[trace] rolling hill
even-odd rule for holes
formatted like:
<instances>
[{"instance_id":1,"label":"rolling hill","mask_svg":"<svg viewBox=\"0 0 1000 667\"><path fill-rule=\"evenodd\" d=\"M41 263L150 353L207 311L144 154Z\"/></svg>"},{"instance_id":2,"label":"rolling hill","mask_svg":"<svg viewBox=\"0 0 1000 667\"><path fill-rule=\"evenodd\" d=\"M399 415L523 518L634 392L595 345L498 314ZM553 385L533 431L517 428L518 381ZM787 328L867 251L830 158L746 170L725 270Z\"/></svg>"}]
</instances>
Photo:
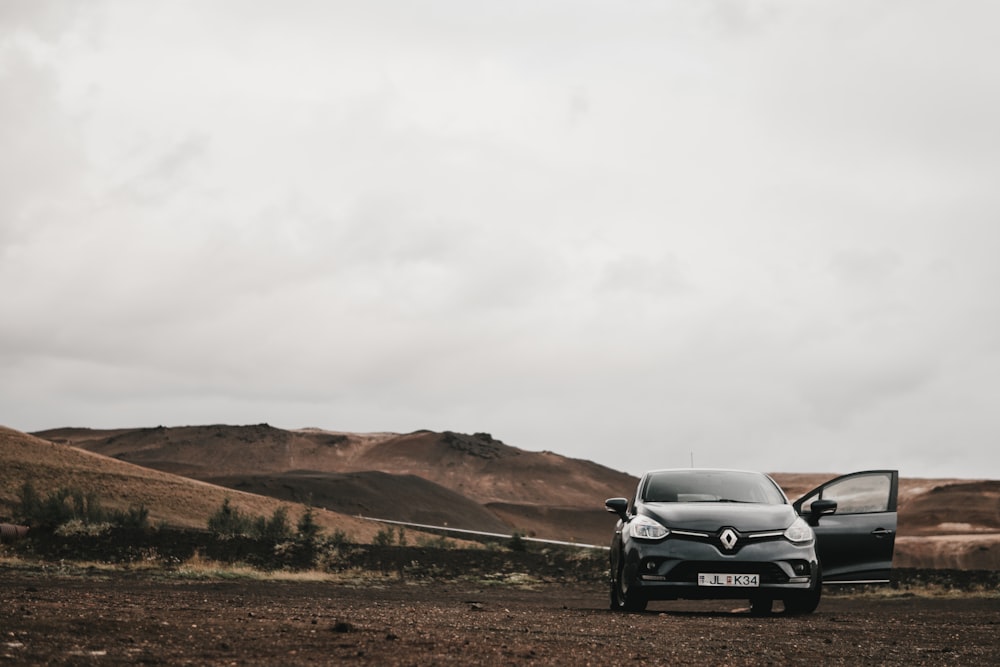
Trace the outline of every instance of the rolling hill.
<instances>
[{"instance_id":1,"label":"rolling hill","mask_svg":"<svg viewBox=\"0 0 1000 667\"><path fill-rule=\"evenodd\" d=\"M329 510L327 522L355 521L355 515L500 533L519 532L543 538L602 545L608 542L615 519L603 510L603 499L633 493L637 478L593 463L548 452L532 452L512 447L486 434L420 431L407 434L381 433L358 434L317 429L285 430L260 424L248 426L222 425L101 430L65 428L14 437L30 440L34 453L21 456L35 461L30 469L13 468L12 479L57 477L44 462L52 451L68 459L58 468L78 480L92 478L112 491L117 502L139 497L168 523L205 525L189 517L214 510L227 492L223 487L243 493L241 502L306 502ZM903 478L900 483L896 565L904 567L952 567L970 569L1000 569L1000 481ZM792 500L832 477L836 473L776 473L772 475ZM211 488L213 500L190 506L191 488ZM127 484L155 471L160 475L149 489ZM154 500L149 493L157 485L169 489ZM0 447L0 464L9 458ZM8 441L15 431L0 431ZM8 490L0 503L13 497Z\"/></svg>"},{"instance_id":2,"label":"rolling hill","mask_svg":"<svg viewBox=\"0 0 1000 667\"><path fill-rule=\"evenodd\" d=\"M141 505L149 509L150 522L190 528L205 528L208 519L228 497L232 505L243 512L257 516L270 516L278 506L291 504L275 498L247 493L117 460L64 444L55 443L0 426L0 468L3 472L3 483L0 487L0 519L14 516L21 488L29 480L40 495L46 495L60 488L72 488L96 495L106 509L124 509ZM325 530L341 530L359 541L369 540L379 529L370 523L326 510L317 510L315 519ZM289 513L290 519L295 522L306 507L291 505Z\"/></svg>"},{"instance_id":3,"label":"rolling hill","mask_svg":"<svg viewBox=\"0 0 1000 667\"><path fill-rule=\"evenodd\" d=\"M586 461L547 452L531 452L507 445L485 433L472 434L430 432L357 434L310 429L288 431L264 424L249 426L220 425L102 431L69 428L40 432L35 435L120 460L256 493L275 493L288 498L291 489L307 482L315 505L378 518L409 520L416 516L445 518L449 527L490 532L520 532L549 539L604 544L615 521L603 510L603 499L628 492L638 482L635 477ZM364 482L364 501L358 496ZM418 491L415 478L424 484Z\"/></svg>"},{"instance_id":4,"label":"rolling hill","mask_svg":"<svg viewBox=\"0 0 1000 667\"><path fill-rule=\"evenodd\" d=\"M311 504L349 515L357 515L438 526L473 527L486 532L507 532L510 528L484 507L460 494L414 475L392 475L377 471L338 473L307 471L290 471L283 473L208 478L213 484L299 503Z\"/></svg>"}]
</instances>

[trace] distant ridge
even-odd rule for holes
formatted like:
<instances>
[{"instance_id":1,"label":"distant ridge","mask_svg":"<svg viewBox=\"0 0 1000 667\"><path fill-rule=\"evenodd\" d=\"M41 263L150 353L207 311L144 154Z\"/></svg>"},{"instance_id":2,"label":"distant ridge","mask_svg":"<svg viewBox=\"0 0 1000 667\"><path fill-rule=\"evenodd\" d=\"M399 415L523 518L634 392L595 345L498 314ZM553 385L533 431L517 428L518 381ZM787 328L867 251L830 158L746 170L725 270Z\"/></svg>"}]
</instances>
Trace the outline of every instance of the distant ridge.
<instances>
[{"instance_id":1,"label":"distant ridge","mask_svg":"<svg viewBox=\"0 0 1000 667\"><path fill-rule=\"evenodd\" d=\"M280 473L298 470L345 473L375 471L403 475L416 475L481 502L506 502L574 506L596 503L600 510L604 499L635 486L637 478L591 462L547 452L531 452L507 445L486 432L469 435L447 431L440 433L422 430L407 434L380 433L359 434L309 429L290 431L260 424L245 426L218 425L102 430L63 428L37 432L38 437L75 446L124 461L200 479Z\"/></svg>"},{"instance_id":2,"label":"distant ridge","mask_svg":"<svg viewBox=\"0 0 1000 667\"><path fill-rule=\"evenodd\" d=\"M314 505L353 515L370 513L375 518L502 533L519 532L539 538L607 545L616 519L602 509L606 497L633 495L638 479L589 461L570 458L551 452L531 452L507 445L486 432L470 434L421 430L410 433L351 433L312 428L288 431L263 424L239 426L218 425L99 430L67 428L38 432L37 436L109 457L164 472L290 501L311 498ZM1000 480L929 480L903 477L900 482L899 523L895 561L897 566L972 569L1000 569ZM836 474L832 473L776 473L772 475L793 500ZM117 483L105 477L103 483L112 490ZM172 510L180 521L185 515Z\"/></svg>"},{"instance_id":3,"label":"distant ridge","mask_svg":"<svg viewBox=\"0 0 1000 667\"><path fill-rule=\"evenodd\" d=\"M18 503L20 489L29 480L40 494L44 495L64 487L94 493L106 509L126 509L131 506L144 505L149 511L151 524L165 523L177 527L206 528L208 517L218 509L227 497L240 510L258 516L269 516L281 505L289 506L291 520L296 520L305 507L292 505L270 497L250 494L114 459L65 444L54 442L0 426L0 469L3 473L3 482L0 486L0 520L13 517ZM360 540L368 539L378 530L366 522L327 511L317 511L316 521L325 528L342 530Z\"/></svg>"},{"instance_id":4,"label":"distant ridge","mask_svg":"<svg viewBox=\"0 0 1000 667\"><path fill-rule=\"evenodd\" d=\"M39 437L68 444L123 461L255 493L267 493L283 498L303 495L302 485L308 485L314 504L340 511L374 507L375 518L409 520L418 515L444 518L454 527L537 534L557 540L606 542L615 521L603 510L604 499L629 492L637 484L637 478L591 462L547 452L530 452L506 444L487 433L467 434L421 430L406 434L384 433L357 434L312 428L290 431L263 424L238 426L219 425L99 430L64 427L35 433ZM414 490L417 478L424 484L422 492ZM539 520L540 516L556 517L557 507L559 520ZM375 516L378 511L390 513L386 516ZM454 494L446 499L443 490ZM539 507L550 508L540 515Z\"/></svg>"},{"instance_id":5,"label":"distant ridge","mask_svg":"<svg viewBox=\"0 0 1000 667\"><path fill-rule=\"evenodd\" d=\"M347 515L380 518L390 518L399 521L490 532L502 532L510 528L484 507L462 495L415 475L392 475L378 471L335 473L311 471L291 471L284 473L211 478L212 483L248 492L327 508Z\"/></svg>"}]
</instances>

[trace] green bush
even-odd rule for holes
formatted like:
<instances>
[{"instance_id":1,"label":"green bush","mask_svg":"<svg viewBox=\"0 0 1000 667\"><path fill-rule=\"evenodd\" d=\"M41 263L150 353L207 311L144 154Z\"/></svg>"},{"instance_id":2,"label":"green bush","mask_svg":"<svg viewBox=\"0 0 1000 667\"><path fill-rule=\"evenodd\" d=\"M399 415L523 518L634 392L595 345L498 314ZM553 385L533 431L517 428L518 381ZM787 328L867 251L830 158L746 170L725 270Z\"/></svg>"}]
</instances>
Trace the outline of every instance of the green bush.
<instances>
[{"instance_id":1,"label":"green bush","mask_svg":"<svg viewBox=\"0 0 1000 667\"><path fill-rule=\"evenodd\" d=\"M508 542L507 546L511 551L522 552L527 551L527 544L522 533L514 532Z\"/></svg>"},{"instance_id":2,"label":"green bush","mask_svg":"<svg viewBox=\"0 0 1000 667\"><path fill-rule=\"evenodd\" d=\"M308 508L299 519L294 533L290 525L288 508L284 506L277 507L270 518L245 514L231 504L230 499L226 497L221 507L208 519L208 530L218 535L228 537L242 536L271 541L278 543L286 541L294 537L305 543L314 543L320 538L321 528L316 522L312 508Z\"/></svg>"},{"instance_id":3,"label":"green bush","mask_svg":"<svg viewBox=\"0 0 1000 667\"><path fill-rule=\"evenodd\" d=\"M328 545L333 548L338 550L343 547L350 545L351 541L346 532L337 528L327 540Z\"/></svg>"},{"instance_id":4,"label":"green bush","mask_svg":"<svg viewBox=\"0 0 1000 667\"><path fill-rule=\"evenodd\" d=\"M454 541L450 540L446 537L441 535L437 536L430 536L426 534L419 534L416 540L416 546L424 548L451 549L456 547Z\"/></svg>"},{"instance_id":5,"label":"green bush","mask_svg":"<svg viewBox=\"0 0 1000 667\"><path fill-rule=\"evenodd\" d=\"M251 531L252 519L231 505L228 497L224 499L222 506L208 520L208 530L219 535L230 537L237 536L249 535Z\"/></svg>"},{"instance_id":6,"label":"green bush","mask_svg":"<svg viewBox=\"0 0 1000 667\"><path fill-rule=\"evenodd\" d=\"M373 545L381 547L391 546L395 540L395 532L393 526L387 526L377 532L373 539Z\"/></svg>"},{"instance_id":7,"label":"green bush","mask_svg":"<svg viewBox=\"0 0 1000 667\"><path fill-rule=\"evenodd\" d=\"M257 538L278 541L286 540L292 536L292 532L288 518L288 509L284 506L280 506L274 510L270 520L261 516L256 518L253 525L252 536Z\"/></svg>"},{"instance_id":8,"label":"green bush","mask_svg":"<svg viewBox=\"0 0 1000 667\"><path fill-rule=\"evenodd\" d=\"M139 506L132 506L124 511L115 511L111 513L111 523L125 528L146 529L150 526L148 521L149 511L144 505L140 504Z\"/></svg>"},{"instance_id":9,"label":"green bush","mask_svg":"<svg viewBox=\"0 0 1000 667\"><path fill-rule=\"evenodd\" d=\"M297 535L300 540L311 543L316 541L320 537L322 530L320 526L316 523L314 512L312 507L308 507L299 520L297 524Z\"/></svg>"},{"instance_id":10,"label":"green bush","mask_svg":"<svg viewBox=\"0 0 1000 667\"><path fill-rule=\"evenodd\" d=\"M148 528L148 509L142 505L134 506L124 511L105 511L97 494L93 492L84 492L78 488L64 487L57 489L44 498L36 491L32 483L28 481L23 484L20 493L17 518L24 523L41 528L52 530L69 523L85 525L112 525L137 528Z\"/></svg>"}]
</instances>

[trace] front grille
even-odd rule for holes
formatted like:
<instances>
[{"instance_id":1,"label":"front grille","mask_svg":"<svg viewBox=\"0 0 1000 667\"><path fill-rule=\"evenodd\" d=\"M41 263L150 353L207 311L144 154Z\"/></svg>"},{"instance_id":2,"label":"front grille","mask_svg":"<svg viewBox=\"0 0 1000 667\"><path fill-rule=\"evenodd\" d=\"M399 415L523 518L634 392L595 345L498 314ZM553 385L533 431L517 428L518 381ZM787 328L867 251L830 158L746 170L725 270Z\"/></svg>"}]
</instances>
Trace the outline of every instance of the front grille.
<instances>
[{"instance_id":1,"label":"front grille","mask_svg":"<svg viewBox=\"0 0 1000 667\"><path fill-rule=\"evenodd\" d=\"M730 527L724 527L713 533L675 529L671 533L669 538L713 544L722 554L734 554L738 552L744 547L751 543L756 544L776 540L783 539L783 531L762 531L743 533Z\"/></svg>"},{"instance_id":2,"label":"front grille","mask_svg":"<svg viewBox=\"0 0 1000 667\"><path fill-rule=\"evenodd\" d=\"M777 564L769 562L687 561L678 564L666 574L666 581L680 583L697 584L698 573L749 574L760 574L760 584L775 584L788 583L789 578Z\"/></svg>"}]
</instances>

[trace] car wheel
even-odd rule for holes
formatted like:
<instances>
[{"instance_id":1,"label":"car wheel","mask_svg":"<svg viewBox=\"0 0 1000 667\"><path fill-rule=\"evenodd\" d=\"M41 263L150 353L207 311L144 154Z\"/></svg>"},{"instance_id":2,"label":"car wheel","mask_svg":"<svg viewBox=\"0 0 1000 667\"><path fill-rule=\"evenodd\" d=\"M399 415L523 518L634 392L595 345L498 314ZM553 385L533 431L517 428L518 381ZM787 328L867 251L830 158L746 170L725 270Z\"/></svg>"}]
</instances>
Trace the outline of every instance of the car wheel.
<instances>
[{"instance_id":1,"label":"car wheel","mask_svg":"<svg viewBox=\"0 0 1000 667\"><path fill-rule=\"evenodd\" d=\"M792 615L797 615L808 614L814 612L818 606L821 598L822 590L821 578L817 575L816 581L813 586L807 591L784 598L785 613Z\"/></svg>"},{"instance_id":2,"label":"car wheel","mask_svg":"<svg viewBox=\"0 0 1000 667\"><path fill-rule=\"evenodd\" d=\"M630 568L622 557L619 561L619 566L611 581L611 609L621 611L639 612L644 611L647 605L647 598L639 588L633 584L636 568L634 562Z\"/></svg>"},{"instance_id":3,"label":"car wheel","mask_svg":"<svg viewBox=\"0 0 1000 667\"><path fill-rule=\"evenodd\" d=\"M766 616L771 614L773 606L773 598L761 597L759 598L751 598L749 602L751 615L756 616Z\"/></svg>"}]
</instances>

